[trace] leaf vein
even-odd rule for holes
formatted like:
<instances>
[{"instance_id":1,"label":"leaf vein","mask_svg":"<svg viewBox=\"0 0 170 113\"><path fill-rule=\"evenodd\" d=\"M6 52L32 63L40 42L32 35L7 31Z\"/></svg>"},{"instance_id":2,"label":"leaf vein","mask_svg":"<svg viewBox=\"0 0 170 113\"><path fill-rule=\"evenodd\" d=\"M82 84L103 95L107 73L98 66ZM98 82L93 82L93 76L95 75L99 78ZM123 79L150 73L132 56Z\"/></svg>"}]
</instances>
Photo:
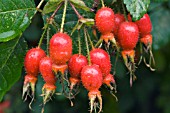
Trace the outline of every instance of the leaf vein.
<instances>
[{"instance_id":1,"label":"leaf vein","mask_svg":"<svg viewBox=\"0 0 170 113\"><path fill-rule=\"evenodd\" d=\"M0 15L6 13L10 13L19 11L23 11L27 10L25 11L30 10L36 10L36 8L23 8L21 9L13 10L1 12L0 11Z\"/></svg>"}]
</instances>

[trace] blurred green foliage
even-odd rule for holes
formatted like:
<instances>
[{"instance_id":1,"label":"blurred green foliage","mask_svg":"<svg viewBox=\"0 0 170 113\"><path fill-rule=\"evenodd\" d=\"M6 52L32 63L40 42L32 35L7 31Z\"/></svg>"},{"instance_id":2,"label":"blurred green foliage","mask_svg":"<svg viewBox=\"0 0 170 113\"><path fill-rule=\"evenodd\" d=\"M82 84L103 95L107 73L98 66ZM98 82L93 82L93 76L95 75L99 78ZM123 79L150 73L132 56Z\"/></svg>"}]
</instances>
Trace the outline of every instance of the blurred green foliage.
<instances>
[{"instance_id":1,"label":"blurred green foliage","mask_svg":"<svg viewBox=\"0 0 170 113\"><path fill-rule=\"evenodd\" d=\"M125 68L121 60L118 61L117 72L115 78L117 83L118 91L116 95L120 101L116 102L114 97L102 86L103 108L103 113L170 113L170 86L169 82L170 78L170 50L169 52L170 44L170 1L166 0L150 0L152 1L149 8L148 12L151 17L152 22L153 26L153 52L155 57L156 65L156 71L152 72L142 63L138 68L136 73L137 77L137 81L134 82L133 87L129 87L129 77ZM36 99L32 105L33 111L29 110L28 106L30 98L25 103L21 98L23 81L25 73L23 69L22 76L17 84L15 84L5 97L4 100L10 100L11 104L10 108L5 110L5 113L40 113L42 106L42 102L41 91L44 82L40 76L36 89ZM70 105L70 100L60 95L53 96L52 101L48 102L45 108L45 113L88 113L89 108L88 103L87 91L82 87L79 94L73 99L74 105L72 108ZM28 40L29 47L36 46L36 42L40 37L42 28L42 19L41 15L37 14L32 21L33 21L29 28L26 31L23 36ZM57 82L57 92L61 92L60 91L61 86ZM29 36L31 32L32 36Z\"/></svg>"}]
</instances>

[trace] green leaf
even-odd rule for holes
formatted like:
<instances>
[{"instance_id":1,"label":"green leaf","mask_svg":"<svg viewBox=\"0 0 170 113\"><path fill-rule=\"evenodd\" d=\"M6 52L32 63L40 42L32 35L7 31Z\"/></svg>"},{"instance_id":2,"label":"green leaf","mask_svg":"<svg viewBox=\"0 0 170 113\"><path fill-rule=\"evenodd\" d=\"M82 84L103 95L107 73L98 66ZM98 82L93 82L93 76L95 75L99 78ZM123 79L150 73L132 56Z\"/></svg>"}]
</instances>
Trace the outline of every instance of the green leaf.
<instances>
[{"instance_id":1,"label":"green leaf","mask_svg":"<svg viewBox=\"0 0 170 113\"><path fill-rule=\"evenodd\" d=\"M143 18L143 15L147 12L150 2L150 0L124 0L124 4L125 4L127 9L130 13L132 16L132 20L134 21L139 20L142 16Z\"/></svg>"},{"instance_id":2,"label":"green leaf","mask_svg":"<svg viewBox=\"0 0 170 113\"><path fill-rule=\"evenodd\" d=\"M94 19L85 18L81 18L83 19L80 19L80 23L81 22L87 25L87 26L91 26L91 28L94 24Z\"/></svg>"},{"instance_id":3,"label":"green leaf","mask_svg":"<svg viewBox=\"0 0 170 113\"><path fill-rule=\"evenodd\" d=\"M35 13L36 9L33 1L31 0L0 0L0 42L5 42L15 38L15 37L19 35L27 28L31 21L31 19Z\"/></svg>"},{"instance_id":4,"label":"green leaf","mask_svg":"<svg viewBox=\"0 0 170 113\"><path fill-rule=\"evenodd\" d=\"M43 10L43 14L45 14L55 11L58 6L62 1L63 3L63 0L49 0L47 4L44 6Z\"/></svg>"},{"instance_id":5,"label":"green leaf","mask_svg":"<svg viewBox=\"0 0 170 113\"><path fill-rule=\"evenodd\" d=\"M82 0L69 0L72 2L70 3L74 3L72 4L76 6L74 7L80 8L86 11L90 11L90 7L89 9Z\"/></svg>"},{"instance_id":6,"label":"green leaf","mask_svg":"<svg viewBox=\"0 0 170 113\"><path fill-rule=\"evenodd\" d=\"M86 24L84 25L92 27L94 24L94 19L82 18L80 19L79 19L77 23L73 29L71 35L76 31L74 30L80 30L83 25Z\"/></svg>"},{"instance_id":7,"label":"green leaf","mask_svg":"<svg viewBox=\"0 0 170 113\"><path fill-rule=\"evenodd\" d=\"M21 76L21 72L23 64L23 62L25 51L27 46L26 45L26 41L25 43L23 38L21 38L18 37L14 39L4 43L1 43L0 46L1 50L0 48L0 101L1 101L4 95L14 84L20 77Z\"/></svg>"}]
</instances>

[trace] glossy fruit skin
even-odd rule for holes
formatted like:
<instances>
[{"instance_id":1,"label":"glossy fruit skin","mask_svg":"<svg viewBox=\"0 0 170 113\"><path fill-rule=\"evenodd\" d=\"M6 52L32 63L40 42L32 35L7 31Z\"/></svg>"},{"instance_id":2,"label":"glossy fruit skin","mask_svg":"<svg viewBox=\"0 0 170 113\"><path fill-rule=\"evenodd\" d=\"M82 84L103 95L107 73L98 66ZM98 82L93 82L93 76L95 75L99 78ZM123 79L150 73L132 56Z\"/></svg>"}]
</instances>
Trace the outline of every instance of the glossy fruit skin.
<instances>
[{"instance_id":1,"label":"glossy fruit skin","mask_svg":"<svg viewBox=\"0 0 170 113\"><path fill-rule=\"evenodd\" d=\"M31 74L32 75L37 76L39 71L39 63L42 58L46 56L45 52L43 51L45 50L41 50L43 49L36 47L38 48L33 48L29 50L26 54L24 62L25 69L27 73L27 74Z\"/></svg>"},{"instance_id":2,"label":"glossy fruit skin","mask_svg":"<svg viewBox=\"0 0 170 113\"><path fill-rule=\"evenodd\" d=\"M101 70L101 71L103 75L103 77L109 74L111 70L111 66L110 57L108 53L104 50L99 48L95 48L97 49L94 49L90 51L90 55L91 63L94 64L98 65Z\"/></svg>"},{"instance_id":3,"label":"glossy fruit skin","mask_svg":"<svg viewBox=\"0 0 170 113\"><path fill-rule=\"evenodd\" d=\"M84 56L80 54L74 54L70 59L68 63L68 69L71 76L71 77L76 78L78 78L79 80L80 76L80 75L82 68L88 64L87 58Z\"/></svg>"},{"instance_id":4,"label":"glossy fruit skin","mask_svg":"<svg viewBox=\"0 0 170 113\"><path fill-rule=\"evenodd\" d=\"M119 13L117 14L115 14L114 17L115 24L113 28L113 32L116 37L118 33L118 29L121 23L125 21L124 15Z\"/></svg>"},{"instance_id":5,"label":"glossy fruit skin","mask_svg":"<svg viewBox=\"0 0 170 113\"><path fill-rule=\"evenodd\" d=\"M102 7L102 8L98 10L95 16L95 22L96 26L101 33L103 34L108 33L112 31L114 26L114 13L112 9L107 7Z\"/></svg>"},{"instance_id":6,"label":"glossy fruit skin","mask_svg":"<svg viewBox=\"0 0 170 113\"><path fill-rule=\"evenodd\" d=\"M81 72L81 80L84 87L89 91L99 91L97 90L101 87L103 78L102 75L102 73L100 69L97 65L88 65L84 67L83 68Z\"/></svg>"},{"instance_id":7,"label":"glossy fruit skin","mask_svg":"<svg viewBox=\"0 0 170 113\"><path fill-rule=\"evenodd\" d=\"M131 50L135 48L138 41L139 33L138 26L133 22L123 22L120 26L118 32L118 41L123 50Z\"/></svg>"},{"instance_id":8,"label":"glossy fruit skin","mask_svg":"<svg viewBox=\"0 0 170 113\"><path fill-rule=\"evenodd\" d=\"M150 18L148 14L144 14L144 16L139 20L135 22L138 26L140 34L142 35L146 35L150 33L152 30L152 24Z\"/></svg>"},{"instance_id":9,"label":"glossy fruit skin","mask_svg":"<svg viewBox=\"0 0 170 113\"><path fill-rule=\"evenodd\" d=\"M45 58L42 58L39 65L39 69L42 76L44 80L47 84L55 84L56 81L55 76L52 70L52 62L51 58L47 57L43 57Z\"/></svg>"},{"instance_id":10,"label":"glossy fruit skin","mask_svg":"<svg viewBox=\"0 0 170 113\"><path fill-rule=\"evenodd\" d=\"M66 63L70 58L72 54L72 40L69 35L68 35L65 33L59 33L61 32L54 34L50 40L50 46L49 50L50 52L50 56L54 64L58 65L62 65Z\"/></svg>"}]
</instances>

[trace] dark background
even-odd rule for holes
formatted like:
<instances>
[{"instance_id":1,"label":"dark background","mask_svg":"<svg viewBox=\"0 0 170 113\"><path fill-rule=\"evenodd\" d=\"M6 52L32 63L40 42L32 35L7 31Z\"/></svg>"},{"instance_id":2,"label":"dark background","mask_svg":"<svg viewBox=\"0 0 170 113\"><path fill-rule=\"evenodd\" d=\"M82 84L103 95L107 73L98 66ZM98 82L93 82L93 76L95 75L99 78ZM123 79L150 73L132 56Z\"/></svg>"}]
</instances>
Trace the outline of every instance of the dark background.
<instances>
[{"instance_id":1,"label":"dark background","mask_svg":"<svg viewBox=\"0 0 170 113\"><path fill-rule=\"evenodd\" d=\"M103 113L170 113L170 62L170 5L170 1L160 2L153 1L150 5L148 13L151 18L153 26L153 51L156 63L156 72L151 72L143 63L138 67L136 72L137 78L132 87L129 86L129 76L121 60L118 62L117 71L115 78L117 83L118 91L116 95L120 101L116 102L114 97L103 87L101 88L102 92L103 102ZM5 109L5 113L40 113L42 106L42 97L40 96L42 87L44 82L40 76L38 83L36 87L36 100L32 105L33 111L29 110L28 106L30 99L25 102L24 103L21 97L23 81L25 73L23 68L23 73L20 79L6 95L3 101L10 101L10 108ZM89 101L87 95L88 92L82 87L79 93L73 101L75 106L71 107L69 99L65 98L64 96L58 95L53 96L52 101L48 102L45 107L45 113L88 113L89 107ZM43 22L41 14L36 14L32 21L32 24L27 29L24 33L23 36L27 41L30 48L36 46L37 43L40 37L42 32ZM57 92L61 92L61 87L57 87ZM34 2L38 3L38 0Z\"/></svg>"}]
</instances>

